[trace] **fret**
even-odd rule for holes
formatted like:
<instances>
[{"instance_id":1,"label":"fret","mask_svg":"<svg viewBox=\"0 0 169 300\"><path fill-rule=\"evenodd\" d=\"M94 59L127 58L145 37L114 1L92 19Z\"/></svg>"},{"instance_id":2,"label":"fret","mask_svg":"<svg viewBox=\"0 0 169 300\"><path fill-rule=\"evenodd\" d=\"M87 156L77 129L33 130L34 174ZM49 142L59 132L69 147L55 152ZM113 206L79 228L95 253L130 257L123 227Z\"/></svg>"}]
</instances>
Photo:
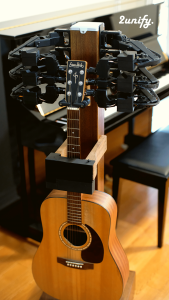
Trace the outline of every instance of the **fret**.
<instances>
[{"instance_id":1,"label":"fret","mask_svg":"<svg viewBox=\"0 0 169 300\"><path fill-rule=\"evenodd\" d=\"M70 218L67 220L71 223L77 223L82 224L81 220L77 219L77 220L73 218L68 217Z\"/></svg>"},{"instance_id":2,"label":"fret","mask_svg":"<svg viewBox=\"0 0 169 300\"><path fill-rule=\"evenodd\" d=\"M67 152L71 152L72 154L76 153L79 153L80 155L80 152L71 151L67 151Z\"/></svg>"},{"instance_id":3,"label":"fret","mask_svg":"<svg viewBox=\"0 0 169 300\"><path fill-rule=\"evenodd\" d=\"M81 130L78 128L69 127L68 131L69 130L73 130L71 129L76 130Z\"/></svg>"},{"instance_id":4,"label":"fret","mask_svg":"<svg viewBox=\"0 0 169 300\"><path fill-rule=\"evenodd\" d=\"M72 206L74 207L68 207L68 210L71 211L77 211L77 213L80 209L80 207L76 207Z\"/></svg>"},{"instance_id":5,"label":"fret","mask_svg":"<svg viewBox=\"0 0 169 300\"><path fill-rule=\"evenodd\" d=\"M67 198L68 201L74 201L79 202L77 201L81 202L81 199L80 198L78 199Z\"/></svg>"},{"instance_id":6,"label":"fret","mask_svg":"<svg viewBox=\"0 0 169 300\"><path fill-rule=\"evenodd\" d=\"M76 211L77 213L81 212L81 206L77 207L72 205L73 206L69 207L71 206L67 207L67 212L69 210L71 212Z\"/></svg>"},{"instance_id":7,"label":"fret","mask_svg":"<svg viewBox=\"0 0 169 300\"><path fill-rule=\"evenodd\" d=\"M80 218L73 216L68 216L68 219L71 220L81 222L81 218Z\"/></svg>"},{"instance_id":8,"label":"fret","mask_svg":"<svg viewBox=\"0 0 169 300\"><path fill-rule=\"evenodd\" d=\"M78 202L81 203L81 199L72 199L71 198L67 199L69 202L72 201L74 201L78 203Z\"/></svg>"},{"instance_id":9,"label":"fret","mask_svg":"<svg viewBox=\"0 0 169 300\"><path fill-rule=\"evenodd\" d=\"M75 139L80 139L80 137L78 136L67 135L67 137L73 137Z\"/></svg>"},{"instance_id":10,"label":"fret","mask_svg":"<svg viewBox=\"0 0 169 300\"><path fill-rule=\"evenodd\" d=\"M74 199L67 199L68 204L73 202L70 201L75 201L75 203L73 204L79 205L81 203L81 199L76 200Z\"/></svg>"},{"instance_id":11,"label":"fret","mask_svg":"<svg viewBox=\"0 0 169 300\"><path fill-rule=\"evenodd\" d=\"M80 219L77 219L73 217L68 217L68 221L71 223L73 223L77 222L75 223L79 222L79 224L83 224L82 223Z\"/></svg>"},{"instance_id":12,"label":"fret","mask_svg":"<svg viewBox=\"0 0 169 300\"><path fill-rule=\"evenodd\" d=\"M79 209L81 208L81 204L80 201L77 208L76 205L78 204L74 203L70 203L72 204L67 208L71 209L74 208L78 210ZM74 205L75 205L76 206L74 206Z\"/></svg>"},{"instance_id":13,"label":"fret","mask_svg":"<svg viewBox=\"0 0 169 300\"><path fill-rule=\"evenodd\" d=\"M81 207L79 206L80 207L70 206L72 207L68 207L67 210L68 212L68 210L71 211L77 211L77 213L81 212Z\"/></svg>"},{"instance_id":14,"label":"fret","mask_svg":"<svg viewBox=\"0 0 169 300\"><path fill-rule=\"evenodd\" d=\"M80 222L81 222L81 217L77 217L74 215L67 215L68 219L70 220L70 219L74 221L76 220Z\"/></svg>"},{"instance_id":15,"label":"fret","mask_svg":"<svg viewBox=\"0 0 169 300\"><path fill-rule=\"evenodd\" d=\"M73 201L81 203L81 202L80 198L79 200L75 199L68 199L69 201Z\"/></svg>"},{"instance_id":16,"label":"fret","mask_svg":"<svg viewBox=\"0 0 169 300\"><path fill-rule=\"evenodd\" d=\"M81 224L81 222L73 220L69 220L68 219L69 223L77 224Z\"/></svg>"},{"instance_id":17,"label":"fret","mask_svg":"<svg viewBox=\"0 0 169 300\"><path fill-rule=\"evenodd\" d=\"M78 207L74 206L70 206L72 207L68 207L67 210L68 212L68 210L71 211L77 211L77 212L81 211L81 206Z\"/></svg>"},{"instance_id":18,"label":"fret","mask_svg":"<svg viewBox=\"0 0 169 300\"><path fill-rule=\"evenodd\" d=\"M69 198L66 199L68 200L77 201L81 201L81 198L76 197L78 198L77 199ZM69 195L69 197L70 197L70 196Z\"/></svg>"},{"instance_id":19,"label":"fret","mask_svg":"<svg viewBox=\"0 0 169 300\"><path fill-rule=\"evenodd\" d=\"M67 123L68 127L69 130L73 130L71 129L78 130L79 128L79 121L74 122L76 121L72 122L73 123L69 122Z\"/></svg>"},{"instance_id":20,"label":"fret","mask_svg":"<svg viewBox=\"0 0 169 300\"><path fill-rule=\"evenodd\" d=\"M73 145L71 146L76 146L80 147L80 145L71 144L67 144L67 146Z\"/></svg>"},{"instance_id":21,"label":"fret","mask_svg":"<svg viewBox=\"0 0 169 300\"><path fill-rule=\"evenodd\" d=\"M68 213L70 211L71 212L75 212L73 211L78 212L78 209L76 210L72 209L68 209ZM80 214L81 212L81 210L79 210Z\"/></svg>"},{"instance_id":22,"label":"fret","mask_svg":"<svg viewBox=\"0 0 169 300\"><path fill-rule=\"evenodd\" d=\"M73 197L79 197L80 200L80 196L72 195L70 195L72 194L68 195L69 198L70 196Z\"/></svg>"},{"instance_id":23,"label":"fret","mask_svg":"<svg viewBox=\"0 0 169 300\"><path fill-rule=\"evenodd\" d=\"M74 203L74 205L78 206L82 206L81 205L80 201L79 204ZM71 202L70 207L72 207L72 203ZM68 204L69 206L69 203ZM78 208L78 207L77 206L77 208Z\"/></svg>"},{"instance_id":24,"label":"fret","mask_svg":"<svg viewBox=\"0 0 169 300\"><path fill-rule=\"evenodd\" d=\"M69 151L73 150L72 149L76 151L79 151L79 154L81 152L79 150L81 149L75 147L79 146L74 144L69 146L67 147L69 147L68 150Z\"/></svg>"},{"instance_id":25,"label":"fret","mask_svg":"<svg viewBox=\"0 0 169 300\"><path fill-rule=\"evenodd\" d=\"M70 220L71 219L75 221L76 220L80 222L81 222L81 217L82 216L78 217L74 215L69 214L71 215L69 215L68 213L67 218Z\"/></svg>"},{"instance_id":26,"label":"fret","mask_svg":"<svg viewBox=\"0 0 169 300\"><path fill-rule=\"evenodd\" d=\"M71 213L69 211L68 216L70 215L71 218L72 214L74 218L75 217L77 219L81 219L81 214L77 214ZM79 216L80 216L80 217L79 218Z\"/></svg>"}]
</instances>

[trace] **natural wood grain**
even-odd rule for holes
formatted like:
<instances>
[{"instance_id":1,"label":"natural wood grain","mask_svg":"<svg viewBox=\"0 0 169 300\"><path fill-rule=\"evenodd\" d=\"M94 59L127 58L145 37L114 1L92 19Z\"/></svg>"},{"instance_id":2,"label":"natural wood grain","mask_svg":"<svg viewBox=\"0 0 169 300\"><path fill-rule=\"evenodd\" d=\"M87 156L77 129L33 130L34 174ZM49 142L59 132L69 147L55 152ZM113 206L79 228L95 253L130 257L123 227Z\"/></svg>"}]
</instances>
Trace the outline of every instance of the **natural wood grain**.
<instances>
[{"instance_id":1,"label":"natural wood grain","mask_svg":"<svg viewBox=\"0 0 169 300\"><path fill-rule=\"evenodd\" d=\"M66 139L61 146L57 149L56 153L61 154L61 156L67 157L67 139Z\"/></svg>"},{"instance_id":2,"label":"natural wood grain","mask_svg":"<svg viewBox=\"0 0 169 300\"><path fill-rule=\"evenodd\" d=\"M91 98L91 105L85 108L86 109L81 109L81 125L80 129L82 138L81 141L81 150L82 148L81 157L83 159L85 159L96 143L100 136L104 134L104 108L98 108L97 104L92 96ZM87 61L88 67L95 67L99 59L99 31L89 31L82 35L79 31L70 31L71 39L71 59L79 60L83 60ZM99 191L104 191L104 158L102 158L98 165L98 175L96 179L96 189L101 190Z\"/></svg>"},{"instance_id":3,"label":"natural wood grain","mask_svg":"<svg viewBox=\"0 0 169 300\"><path fill-rule=\"evenodd\" d=\"M57 299L72 300L95 299L102 300L104 297L108 300L119 300L127 281L129 273L128 260L116 236L115 229L117 211L115 202L111 196L100 191L96 191L91 195L82 194L82 224L86 224L91 227L97 232L103 244L104 250L104 257L102 262L94 265L94 270L79 270L63 266L57 262L57 257L62 257L68 260L83 261L81 257L81 251L77 251L72 248L65 247L58 234L60 226L67 220L67 198L49 198L44 201L41 207L41 215L43 227L43 239L33 261L33 274L36 281L43 291Z\"/></svg>"},{"instance_id":4,"label":"natural wood grain","mask_svg":"<svg viewBox=\"0 0 169 300\"><path fill-rule=\"evenodd\" d=\"M135 287L135 279L136 275L134 271L130 271L128 280L123 294L120 300L133 300Z\"/></svg>"},{"instance_id":5,"label":"natural wood grain","mask_svg":"<svg viewBox=\"0 0 169 300\"><path fill-rule=\"evenodd\" d=\"M107 136L105 135L101 135L101 136L94 147L93 148L89 154L86 159L92 160L96 161L95 162L93 166L93 178L94 180L97 174L97 167L100 160L101 160L105 153L107 149Z\"/></svg>"},{"instance_id":6,"label":"natural wood grain","mask_svg":"<svg viewBox=\"0 0 169 300\"><path fill-rule=\"evenodd\" d=\"M133 300L135 287L135 281L136 273L134 271L130 271L128 280L123 294L120 300Z\"/></svg>"},{"instance_id":7,"label":"natural wood grain","mask_svg":"<svg viewBox=\"0 0 169 300\"><path fill-rule=\"evenodd\" d=\"M133 300L134 295L135 279L135 272L131 271L130 271L128 280L122 296L120 300ZM45 293L44 292L39 300L57 300L57 299L50 296Z\"/></svg>"},{"instance_id":8,"label":"natural wood grain","mask_svg":"<svg viewBox=\"0 0 169 300\"><path fill-rule=\"evenodd\" d=\"M165 226L166 212L168 199L169 183L169 179L167 180L166 180L160 188L158 192L158 247L162 247L163 246L164 234Z\"/></svg>"}]
</instances>

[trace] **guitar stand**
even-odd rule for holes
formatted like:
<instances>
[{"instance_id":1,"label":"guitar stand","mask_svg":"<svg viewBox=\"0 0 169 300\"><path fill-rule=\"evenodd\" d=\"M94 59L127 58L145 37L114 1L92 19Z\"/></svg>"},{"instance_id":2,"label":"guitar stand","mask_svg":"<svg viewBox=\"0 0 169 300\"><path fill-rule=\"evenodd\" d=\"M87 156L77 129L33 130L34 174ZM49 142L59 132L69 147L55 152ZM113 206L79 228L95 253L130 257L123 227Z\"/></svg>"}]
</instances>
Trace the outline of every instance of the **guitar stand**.
<instances>
[{"instance_id":1,"label":"guitar stand","mask_svg":"<svg viewBox=\"0 0 169 300\"><path fill-rule=\"evenodd\" d=\"M119 300L133 300L134 295L135 279L135 273L134 271L130 271L128 280L122 296ZM55 298L54 298L50 296L45 293L44 292L39 300L60 300Z\"/></svg>"},{"instance_id":2,"label":"guitar stand","mask_svg":"<svg viewBox=\"0 0 169 300\"><path fill-rule=\"evenodd\" d=\"M91 175L90 182L95 179L95 189L100 191L104 191L104 154L107 148L107 143L106 136L104 136L104 112L103 108L98 107L94 97L91 96L91 104L84 109L81 110L81 123L80 127L81 137L81 143L82 147L81 158L85 160L93 161L92 168L92 173L90 168ZM95 67L100 57L99 49L100 47L99 32L101 29L101 24L99 28L88 28L87 32L84 34L79 29L70 31L71 41L71 60L80 60L88 62L88 67ZM135 280L135 272L130 271L128 280L126 285L122 296L120 300L133 300ZM65 141L56 153L61 155L61 157L67 157L67 142ZM59 300L52 297L43 292L40 300ZM61 164L65 159L61 159L59 163ZM68 180L62 176L61 180ZM76 181L76 178L72 179L71 177L72 181ZM71 169L71 161L69 165ZM53 182L49 181L50 185ZM83 51L80 49L83 48Z\"/></svg>"}]
</instances>

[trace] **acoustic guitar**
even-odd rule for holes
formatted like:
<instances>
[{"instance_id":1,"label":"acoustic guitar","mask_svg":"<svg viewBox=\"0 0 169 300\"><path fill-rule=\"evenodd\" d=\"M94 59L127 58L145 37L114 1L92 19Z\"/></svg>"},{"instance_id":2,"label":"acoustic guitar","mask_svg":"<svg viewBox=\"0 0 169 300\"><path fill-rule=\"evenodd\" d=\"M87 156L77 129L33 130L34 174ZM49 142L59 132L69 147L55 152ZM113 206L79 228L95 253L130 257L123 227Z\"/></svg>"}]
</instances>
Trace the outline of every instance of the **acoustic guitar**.
<instances>
[{"instance_id":1,"label":"acoustic guitar","mask_svg":"<svg viewBox=\"0 0 169 300\"><path fill-rule=\"evenodd\" d=\"M44 292L53 297L60 300L120 300L129 275L129 270L128 261L123 249L116 235L115 229L117 210L115 202L111 196L103 192L95 190L92 195L73 192L69 192L53 190L42 204L41 209L41 216L43 228L43 238L33 260L33 275L37 284ZM67 109L67 158L81 158L81 152L80 115L82 108L78 107L79 103L83 103L85 87L87 63L83 61L68 61L66 89L66 100L69 105Z\"/></svg>"}]
</instances>

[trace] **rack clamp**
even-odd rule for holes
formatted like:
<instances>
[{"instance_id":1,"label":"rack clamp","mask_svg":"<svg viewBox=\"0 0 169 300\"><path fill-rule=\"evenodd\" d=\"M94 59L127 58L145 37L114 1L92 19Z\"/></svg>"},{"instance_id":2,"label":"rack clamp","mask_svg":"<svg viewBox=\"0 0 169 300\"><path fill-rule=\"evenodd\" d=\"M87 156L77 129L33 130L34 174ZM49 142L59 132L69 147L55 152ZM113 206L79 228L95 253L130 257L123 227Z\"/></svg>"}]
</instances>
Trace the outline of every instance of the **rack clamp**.
<instances>
[{"instance_id":1,"label":"rack clamp","mask_svg":"<svg viewBox=\"0 0 169 300\"><path fill-rule=\"evenodd\" d=\"M55 153L51 153L47 156L46 160L46 187L52 189L58 189L66 191L82 193L88 194L92 194L95 189L95 180L97 173L97 165L107 149L107 136L102 135L97 142L89 154L86 159L70 158L66 158L67 148L67 140L63 143L59 149Z\"/></svg>"}]
</instances>

